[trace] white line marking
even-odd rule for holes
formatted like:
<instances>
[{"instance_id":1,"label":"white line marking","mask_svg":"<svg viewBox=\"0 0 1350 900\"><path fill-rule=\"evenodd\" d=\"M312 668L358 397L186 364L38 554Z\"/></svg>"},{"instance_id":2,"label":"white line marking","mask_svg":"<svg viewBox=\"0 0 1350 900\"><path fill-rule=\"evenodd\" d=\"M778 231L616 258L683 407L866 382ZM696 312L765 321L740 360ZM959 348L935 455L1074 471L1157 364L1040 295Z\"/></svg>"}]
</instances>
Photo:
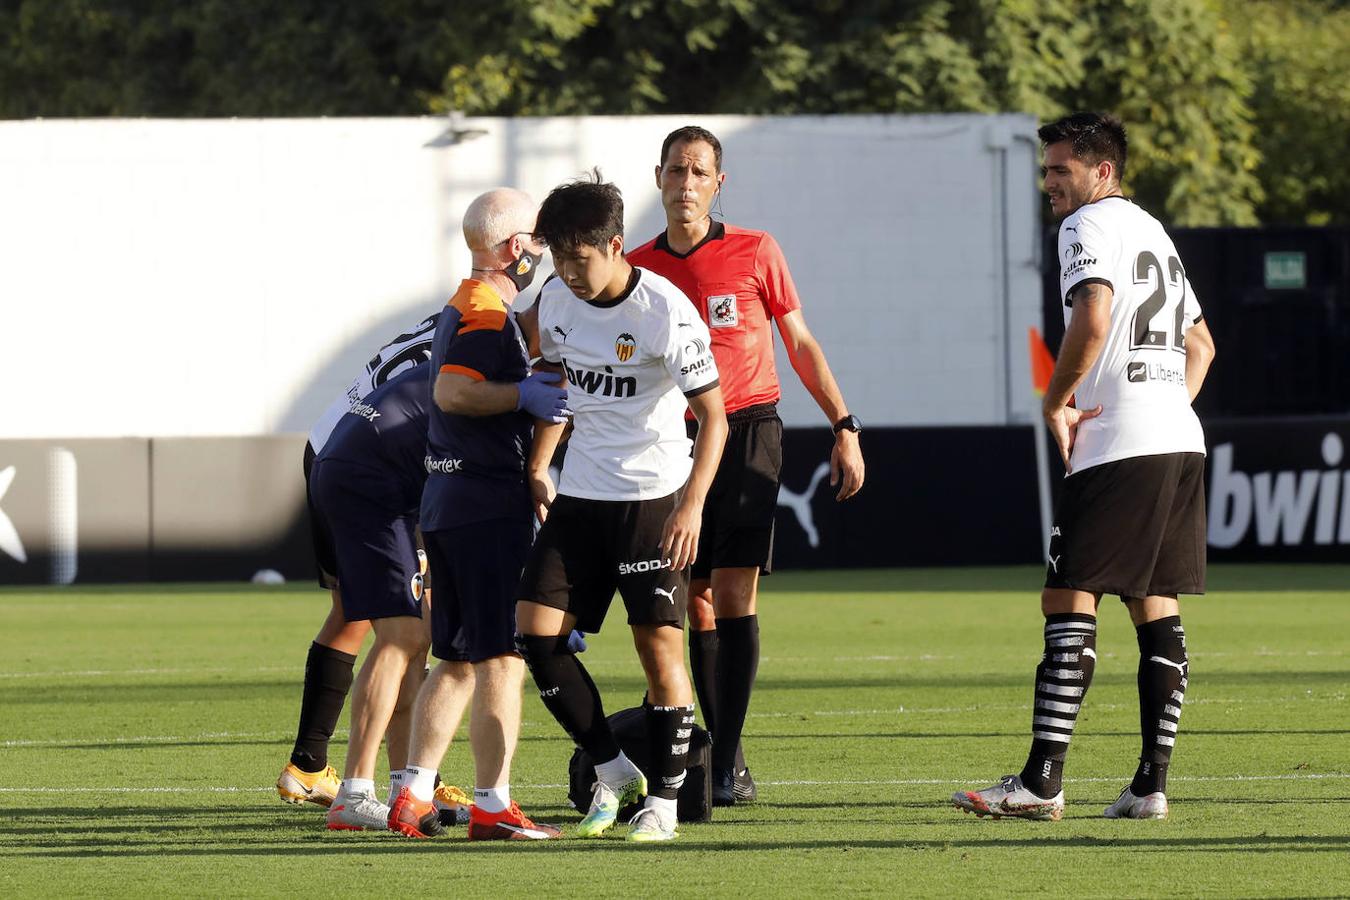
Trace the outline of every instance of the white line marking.
<instances>
[{"instance_id":1,"label":"white line marking","mask_svg":"<svg viewBox=\"0 0 1350 900\"><path fill-rule=\"evenodd\" d=\"M100 793L135 794L201 794L218 793L227 794L270 793L275 791L275 787L247 786L213 786L191 787L182 786L110 787L0 787L0 794L77 794ZM957 779L946 778L936 779L814 780L794 780L760 781L760 785L773 786L907 786L972 784L982 781L979 777ZM1293 774L1207 776L1170 775L1168 782L1215 783L1350 780L1350 773L1305 773ZM1064 778L1066 784L1120 783L1120 777ZM541 784L519 784L513 786L522 789L564 789L569 785L557 783Z\"/></svg>"},{"instance_id":2,"label":"white line marking","mask_svg":"<svg viewBox=\"0 0 1350 900\"><path fill-rule=\"evenodd\" d=\"M230 667L198 667L2 672L0 679L56 678L233 673L241 671L240 666ZM803 656L784 657L770 656L761 657L761 664L791 664L829 662L919 662L926 663L976 658L971 656L921 654L917 655L880 655L823 657ZM1194 659L1207 659L1229 657L1344 657L1349 651L1335 650L1281 651L1257 650L1240 652L1218 651L1192 651L1189 655ZM303 674L303 666L289 665L285 666L249 667L248 672L293 673L299 677ZM631 661L597 659L587 660L587 668L632 667ZM1133 654L1102 653L1106 659L1124 658Z\"/></svg>"},{"instance_id":3,"label":"white line marking","mask_svg":"<svg viewBox=\"0 0 1350 900\"><path fill-rule=\"evenodd\" d=\"M38 678L99 677L130 675L164 675L238 673L242 671L240 667L213 667L209 668L191 667L189 668L160 668L54 671L20 672L0 672L0 679ZM242 672L286 672L303 676L303 668L295 666L271 666L269 667L248 667Z\"/></svg>"}]
</instances>

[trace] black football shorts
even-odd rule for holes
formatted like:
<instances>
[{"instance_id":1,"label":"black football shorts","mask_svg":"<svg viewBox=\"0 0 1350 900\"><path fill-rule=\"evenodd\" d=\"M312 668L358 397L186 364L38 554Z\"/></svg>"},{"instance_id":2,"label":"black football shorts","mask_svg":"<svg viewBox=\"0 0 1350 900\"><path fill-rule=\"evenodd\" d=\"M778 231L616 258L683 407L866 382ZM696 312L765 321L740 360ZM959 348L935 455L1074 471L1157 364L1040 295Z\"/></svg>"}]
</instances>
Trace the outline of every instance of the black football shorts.
<instances>
[{"instance_id":1,"label":"black football shorts","mask_svg":"<svg viewBox=\"0 0 1350 900\"><path fill-rule=\"evenodd\" d=\"M679 500L681 491L665 497L638 501L610 501L558 496L537 536L517 592L517 598L559 609L576 616L578 630L598 633L617 589L622 597L629 625L668 624L683 628L687 606L689 569L673 570L667 560L661 558L660 543L665 522Z\"/></svg>"},{"instance_id":2,"label":"black football shorts","mask_svg":"<svg viewBox=\"0 0 1350 900\"><path fill-rule=\"evenodd\" d=\"M1204 489L1204 455L1196 453L1174 453L1127 458L1090 467L1065 478L1051 531L1045 586L1119 595L1123 600L1155 595L1204 594L1206 570L1206 519Z\"/></svg>"},{"instance_id":3,"label":"black football shorts","mask_svg":"<svg viewBox=\"0 0 1350 900\"><path fill-rule=\"evenodd\" d=\"M335 572L340 590L344 618L349 622L403 616L420 617L424 584L416 535L416 516L384 507L363 493L347 489L354 479L351 466L340 460L319 459L311 467L309 490L317 520L331 540L336 562ZM397 491L391 486L390 495Z\"/></svg>"}]
</instances>

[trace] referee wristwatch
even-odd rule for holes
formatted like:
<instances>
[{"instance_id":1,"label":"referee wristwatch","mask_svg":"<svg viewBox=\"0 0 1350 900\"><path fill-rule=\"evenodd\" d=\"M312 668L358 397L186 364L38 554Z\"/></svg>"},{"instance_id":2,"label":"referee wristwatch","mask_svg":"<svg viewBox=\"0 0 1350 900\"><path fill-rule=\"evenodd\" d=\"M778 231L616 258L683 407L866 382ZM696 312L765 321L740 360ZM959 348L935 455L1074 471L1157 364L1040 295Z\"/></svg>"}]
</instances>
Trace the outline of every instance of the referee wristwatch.
<instances>
[{"instance_id":1,"label":"referee wristwatch","mask_svg":"<svg viewBox=\"0 0 1350 900\"><path fill-rule=\"evenodd\" d=\"M843 417L833 424L833 432L837 434L845 429L856 434L860 433L862 429L862 424L858 417L850 414Z\"/></svg>"}]
</instances>

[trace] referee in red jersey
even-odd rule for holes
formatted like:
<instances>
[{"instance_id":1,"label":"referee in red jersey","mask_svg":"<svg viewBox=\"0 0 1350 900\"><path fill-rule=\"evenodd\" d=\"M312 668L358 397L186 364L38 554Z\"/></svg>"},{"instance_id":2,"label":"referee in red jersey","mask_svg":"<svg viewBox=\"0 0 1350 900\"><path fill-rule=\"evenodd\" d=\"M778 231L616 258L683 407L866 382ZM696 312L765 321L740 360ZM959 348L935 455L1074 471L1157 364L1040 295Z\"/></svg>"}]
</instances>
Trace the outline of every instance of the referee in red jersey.
<instances>
[{"instance_id":1,"label":"referee in red jersey","mask_svg":"<svg viewBox=\"0 0 1350 900\"><path fill-rule=\"evenodd\" d=\"M628 254L629 261L670 279L690 298L709 328L725 401L730 432L718 472L705 504L701 537L690 590L690 651L693 680L706 723L713 736L713 803L725 805L755 800L755 788L739 743L758 665L759 643L756 598L759 575L771 571L774 517L781 472L783 426L775 408L781 391L775 366L771 323L776 323L794 370L833 428L836 440L831 456L831 483L840 502L854 495L864 483L864 464L859 442L861 423L851 415L820 346L803 319L800 300L781 250L772 235L712 220L709 212L725 181L720 140L706 129L688 125L667 135L655 173L667 219L666 231Z\"/></svg>"}]
</instances>

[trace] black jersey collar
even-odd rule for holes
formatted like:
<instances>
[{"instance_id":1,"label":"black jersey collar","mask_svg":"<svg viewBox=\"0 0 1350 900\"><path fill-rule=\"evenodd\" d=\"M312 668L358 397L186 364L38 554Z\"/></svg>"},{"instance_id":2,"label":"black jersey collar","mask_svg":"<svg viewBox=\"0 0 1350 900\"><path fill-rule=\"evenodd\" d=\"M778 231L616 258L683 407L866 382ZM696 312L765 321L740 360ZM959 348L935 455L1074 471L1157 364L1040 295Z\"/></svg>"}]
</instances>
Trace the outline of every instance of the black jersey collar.
<instances>
[{"instance_id":1,"label":"black jersey collar","mask_svg":"<svg viewBox=\"0 0 1350 900\"><path fill-rule=\"evenodd\" d=\"M640 271L637 266L633 266L631 270L629 279L624 290L619 296L607 301L591 300L585 301L594 307L604 309L616 307L629 297L638 284L640 277Z\"/></svg>"},{"instance_id":2,"label":"black jersey collar","mask_svg":"<svg viewBox=\"0 0 1350 900\"><path fill-rule=\"evenodd\" d=\"M703 246L711 241L724 239L725 235L725 226L721 221L713 220L705 237L696 244L686 253L682 254L675 251L670 247L666 231L662 232L655 240L654 248L665 252L679 259L684 259L689 257Z\"/></svg>"}]
</instances>

